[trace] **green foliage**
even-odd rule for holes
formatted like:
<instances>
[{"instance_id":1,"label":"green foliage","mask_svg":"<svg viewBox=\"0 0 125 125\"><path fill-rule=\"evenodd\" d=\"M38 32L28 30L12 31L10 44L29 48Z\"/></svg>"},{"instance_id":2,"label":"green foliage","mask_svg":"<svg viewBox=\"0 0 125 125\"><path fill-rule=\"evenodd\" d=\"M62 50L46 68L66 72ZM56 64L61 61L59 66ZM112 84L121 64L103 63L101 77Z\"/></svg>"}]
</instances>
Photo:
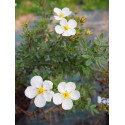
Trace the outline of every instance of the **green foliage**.
<instances>
[{"instance_id":1,"label":"green foliage","mask_svg":"<svg viewBox=\"0 0 125 125\"><path fill-rule=\"evenodd\" d=\"M90 110L92 114L93 115L95 114L93 113L99 114L98 110L96 109L96 105L92 105L90 106Z\"/></svg>"},{"instance_id":2,"label":"green foliage","mask_svg":"<svg viewBox=\"0 0 125 125\"><path fill-rule=\"evenodd\" d=\"M91 105L91 97L96 88L95 88L93 84L93 80L97 74L96 70L99 70L105 68L105 64L107 64L108 54L108 42L105 40L103 40L103 34L101 34L98 38L97 36L97 40L91 40L87 42L84 41L85 35L84 27L82 22L80 22L79 18L76 19L74 15L67 20L71 18L77 20L78 25L76 29L81 33L78 35L71 36L67 37L64 37L55 33L54 29L55 25L52 21L50 17L52 17L53 13L52 14L52 9L50 6L46 6L46 10L41 6L39 6L39 13L40 20L38 21L34 21L35 25L30 27L30 31L28 26L24 26L23 30L23 34L21 36L23 40L23 41L16 51L16 89L18 89L20 85L28 86L29 84L29 80L32 76L37 75L41 75L44 80L47 79L51 80L54 84L54 92L57 92L57 85L61 82L66 80L63 80L67 77L68 79L70 76L75 77L79 72L80 76L80 77L84 78L85 83L80 82L77 86L77 90L80 91L81 96L79 100L78 101L74 101L74 106L70 112L71 112L75 113L77 109L82 111L91 109L92 114L99 112L95 109L95 105ZM50 28L51 26L51 32L50 30L49 26Z\"/></svg>"}]
</instances>

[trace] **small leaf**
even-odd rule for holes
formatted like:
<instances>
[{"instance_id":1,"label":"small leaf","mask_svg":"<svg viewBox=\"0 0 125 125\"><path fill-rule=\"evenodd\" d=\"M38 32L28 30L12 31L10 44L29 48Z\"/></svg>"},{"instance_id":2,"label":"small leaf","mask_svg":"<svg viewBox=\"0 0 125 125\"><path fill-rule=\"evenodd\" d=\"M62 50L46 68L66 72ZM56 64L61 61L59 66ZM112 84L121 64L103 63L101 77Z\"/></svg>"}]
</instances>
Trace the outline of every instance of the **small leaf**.
<instances>
[{"instance_id":1,"label":"small leaf","mask_svg":"<svg viewBox=\"0 0 125 125\"><path fill-rule=\"evenodd\" d=\"M88 104L89 106L91 102L91 98L87 98L88 102Z\"/></svg>"},{"instance_id":2,"label":"small leaf","mask_svg":"<svg viewBox=\"0 0 125 125\"><path fill-rule=\"evenodd\" d=\"M95 44L99 46L100 44L99 45L98 41L94 41Z\"/></svg>"},{"instance_id":3,"label":"small leaf","mask_svg":"<svg viewBox=\"0 0 125 125\"><path fill-rule=\"evenodd\" d=\"M34 75L32 76L40 75L35 71L34 70L32 74Z\"/></svg>"},{"instance_id":4,"label":"small leaf","mask_svg":"<svg viewBox=\"0 0 125 125\"><path fill-rule=\"evenodd\" d=\"M104 34L102 33L100 36L101 41L104 37Z\"/></svg>"},{"instance_id":5,"label":"small leaf","mask_svg":"<svg viewBox=\"0 0 125 125\"><path fill-rule=\"evenodd\" d=\"M109 47L109 45L102 45L99 47Z\"/></svg>"},{"instance_id":6,"label":"small leaf","mask_svg":"<svg viewBox=\"0 0 125 125\"><path fill-rule=\"evenodd\" d=\"M94 112L97 114L99 114L99 111L95 109L94 108Z\"/></svg>"},{"instance_id":7,"label":"small leaf","mask_svg":"<svg viewBox=\"0 0 125 125\"><path fill-rule=\"evenodd\" d=\"M86 66L88 66L92 64L91 58L90 60L89 58L86 62Z\"/></svg>"},{"instance_id":8,"label":"small leaf","mask_svg":"<svg viewBox=\"0 0 125 125\"><path fill-rule=\"evenodd\" d=\"M90 56L88 55L82 55L82 57L86 59L90 58Z\"/></svg>"},{"instance_id":9,"label":"small leaf","mask_svg":"<svg viewBox=\"0 0 125 125\"><path fill-rule=\"evenodd\" d=\"M91 43L91 39L87 44L87 47L90 47Z\"/></svg>"}]
</instances>

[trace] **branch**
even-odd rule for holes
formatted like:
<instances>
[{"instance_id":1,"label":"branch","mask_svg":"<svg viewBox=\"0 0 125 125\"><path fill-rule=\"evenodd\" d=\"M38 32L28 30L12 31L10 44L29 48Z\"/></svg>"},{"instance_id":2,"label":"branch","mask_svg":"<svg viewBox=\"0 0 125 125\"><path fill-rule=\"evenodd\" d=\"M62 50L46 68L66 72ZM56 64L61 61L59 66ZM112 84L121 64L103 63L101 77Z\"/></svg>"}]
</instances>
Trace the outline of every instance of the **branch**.
<instances>
[{"instance_id":1,"label":"branch","mask_svg":"<svg viewBox=\"0 0 125 125\"><path fill-rule=\"evenodd\" d=\"M16 106L16 111L18 112L22 112L28 116L29 118L33 115L36 120L37 116L36 114L39 113L40 114L41 113L42 114L42 118L40 119L45 120L48 122L50 122L52 117L52 114L58 111L64 111L61 106L54 106L50 108L43 112L44 111L36 112L41 108L36 109L38 110L36 111L31 112L24 110L18 106ZM49 118L45 115L49 114Z\"/></svg>"},{"instance_id":2,"label":"branch","mask_svg":"<svg viewBox=\"0 0 125 125\"><path fill-rule=\"evenodd\" d=\"M46 114L52 111L57 107L54 106L48 109L44 112Z\"/></svg>"},{"instance_id":3,"label":"branch","mask_svg":"<svg viewBox=\"0 0 125 125\"><path fill-rule=\"evenodd\" d=\"M63 111L62 107L60 106L54 106L50 108L45 111L44 114L50 113L53 112L53 113L57 111Z\"/></svg>"},{"instance_id":4,"label":"branch","mask_svg":"<svg viewBox=\"0 0 125 125\"><path fill-rule=\"evenodd\" d=\"M32 38L33 37L29 36L29 41L27 50L28 54L31 47L31 42Z\"/></svg>"},{"instance_id":5,"label":"branch","mask_svg":"<svg viewBox=\"0 0 125 125\"><path fill-rule=\"evenodd\" d=\"M32 114L28 111L26 111L21 108L17 106L16 105L16 110L22 112L28 116L29 117L31 117Z\"/></svg>"},{"instance_id":6,"label":"branch","mask_svg":"<svg viewBox=\"0 0 125 125\"><path fill-rule=\"evenodd\" d=\"M56 46L59 42L62 36L61 34L59 38L53 47L52 46L52 50L54 50Z\"/></svg>"}]
</instances>

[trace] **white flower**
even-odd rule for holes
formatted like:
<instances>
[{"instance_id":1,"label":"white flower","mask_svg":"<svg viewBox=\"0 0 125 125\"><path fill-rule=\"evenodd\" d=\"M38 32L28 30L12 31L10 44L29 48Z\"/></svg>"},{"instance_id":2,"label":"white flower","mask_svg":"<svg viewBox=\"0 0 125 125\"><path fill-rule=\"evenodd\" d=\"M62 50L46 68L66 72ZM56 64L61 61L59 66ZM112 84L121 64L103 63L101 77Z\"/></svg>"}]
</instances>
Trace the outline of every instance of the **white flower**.
<instances>
[{"instance_id":1,"label":"white flower","mask_svg":"<svg viewBox=\"0 0 125 125\"><path fill-rule=\"evenodd\" d=\"M73 103L72 100L78 100L80 97L80 92L76 90L75 91L76 87L75 83L71 82L65 83L66 82L62 82L60 83L59 83L58 87L58 91L61 93L57 93L53 95L53 100L54 104L58 105L62 104L62 108L65 110L69 110L73 107Z\"/></svg>"},{"instance_id":2,"label":"white flower","mask_svg":"<svg viewBox=\"0 0 125 125\"><path fill-rule=\"evenodd\" d=\"M102 99L99 95L97 99L97 100L99 104L101 103L109 105L109 99L103 98Z\"/></svg>"},{"instance_id":3,"label":"white flower","mask_svg":"<svg viewBox=\"0 0 125 125\"><path fill-rule=\"evenodd\" d=\"M54 8L54 12L58 15L56 16L54 16L56 20L62 20L64 17L68 16L73 12L69 10L70 9L66 7L62 9L62 10L58 8Z\"/></svg>"},{"instance_id":4,"label":"white flower","mask_svg":"<svg viewBox=\"0 0 125 125\"><path fill-rule=\"evenodd\" d=\"M43 81L42 77L40 76L34 76L31 80L30 82L31 86L29 86L26 88L25 93L26 97L30 98L31 99L35 97L34 102L34 104L38 107L44 107L46 104L46 102L51 102L52 97L54 93L54 92L50 90L53 88L53 83L51 81L47 80Z\"/></svg>"},{"instance_id":5,"label":"white flower","mask_svg":"<svg viewBox=\"0 0 125 125\"><path fill-rule=\"evenodd\" d=\"M77 25L77 22L75 20L71 19L67 22L67 20L66 19L62 19L60 22L60 25L57 25L55 28L56 33L61 34L64 36L68 36L75 35L76 34L76 30L74 29Z\"/></svg>"}]
</instances>

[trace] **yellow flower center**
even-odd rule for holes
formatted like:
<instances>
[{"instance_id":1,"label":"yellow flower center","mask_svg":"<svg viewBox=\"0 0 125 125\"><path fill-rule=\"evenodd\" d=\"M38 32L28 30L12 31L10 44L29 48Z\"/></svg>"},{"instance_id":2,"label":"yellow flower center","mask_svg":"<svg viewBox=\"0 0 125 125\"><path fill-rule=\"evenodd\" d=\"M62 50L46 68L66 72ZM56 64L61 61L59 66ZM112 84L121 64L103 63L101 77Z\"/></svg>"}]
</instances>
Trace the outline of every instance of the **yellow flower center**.
<instances>
[{"instance_id":1,"label":"yellow flower center","mask_svg":"<svg viewBox=\"0 0 125 125\"><path fill-rule=\"evenodd\" d=\"M43 95L46 90L42 88L44 87L42 85L41 88L37 88L38 92L36 96L40 94L42 94Z\"/></svg>"},{"instance_id":2,"label":"yellow flower center","mask_svg":"<svg viewBox=\"0 0 125 125\"><path fill-rule=\"evenodd\" d=\"M71 98L70 95L71 93L66 91L65 93L62 93L64 97L64 99L70 99Z\"/></svg>"},{"instance_id":3,"label":"yellow flower center","mask_svg":"<svg viewBox=\"0 0 125 125\"><path fill-rule=\"evenodd\" d=\"M61 12L59 16L60 17L64 17L63 13Z\"/></svg>"},{"instance_id":4,"label":"yellow flower center","mask_svg":"<svg viewBox=\"0 0 125 125\"><path fill-rule=\"evenodd\" d=\"M70 28L68 26L64 26L64 29L67 30Z\"/></svg>"}]
</instances>

